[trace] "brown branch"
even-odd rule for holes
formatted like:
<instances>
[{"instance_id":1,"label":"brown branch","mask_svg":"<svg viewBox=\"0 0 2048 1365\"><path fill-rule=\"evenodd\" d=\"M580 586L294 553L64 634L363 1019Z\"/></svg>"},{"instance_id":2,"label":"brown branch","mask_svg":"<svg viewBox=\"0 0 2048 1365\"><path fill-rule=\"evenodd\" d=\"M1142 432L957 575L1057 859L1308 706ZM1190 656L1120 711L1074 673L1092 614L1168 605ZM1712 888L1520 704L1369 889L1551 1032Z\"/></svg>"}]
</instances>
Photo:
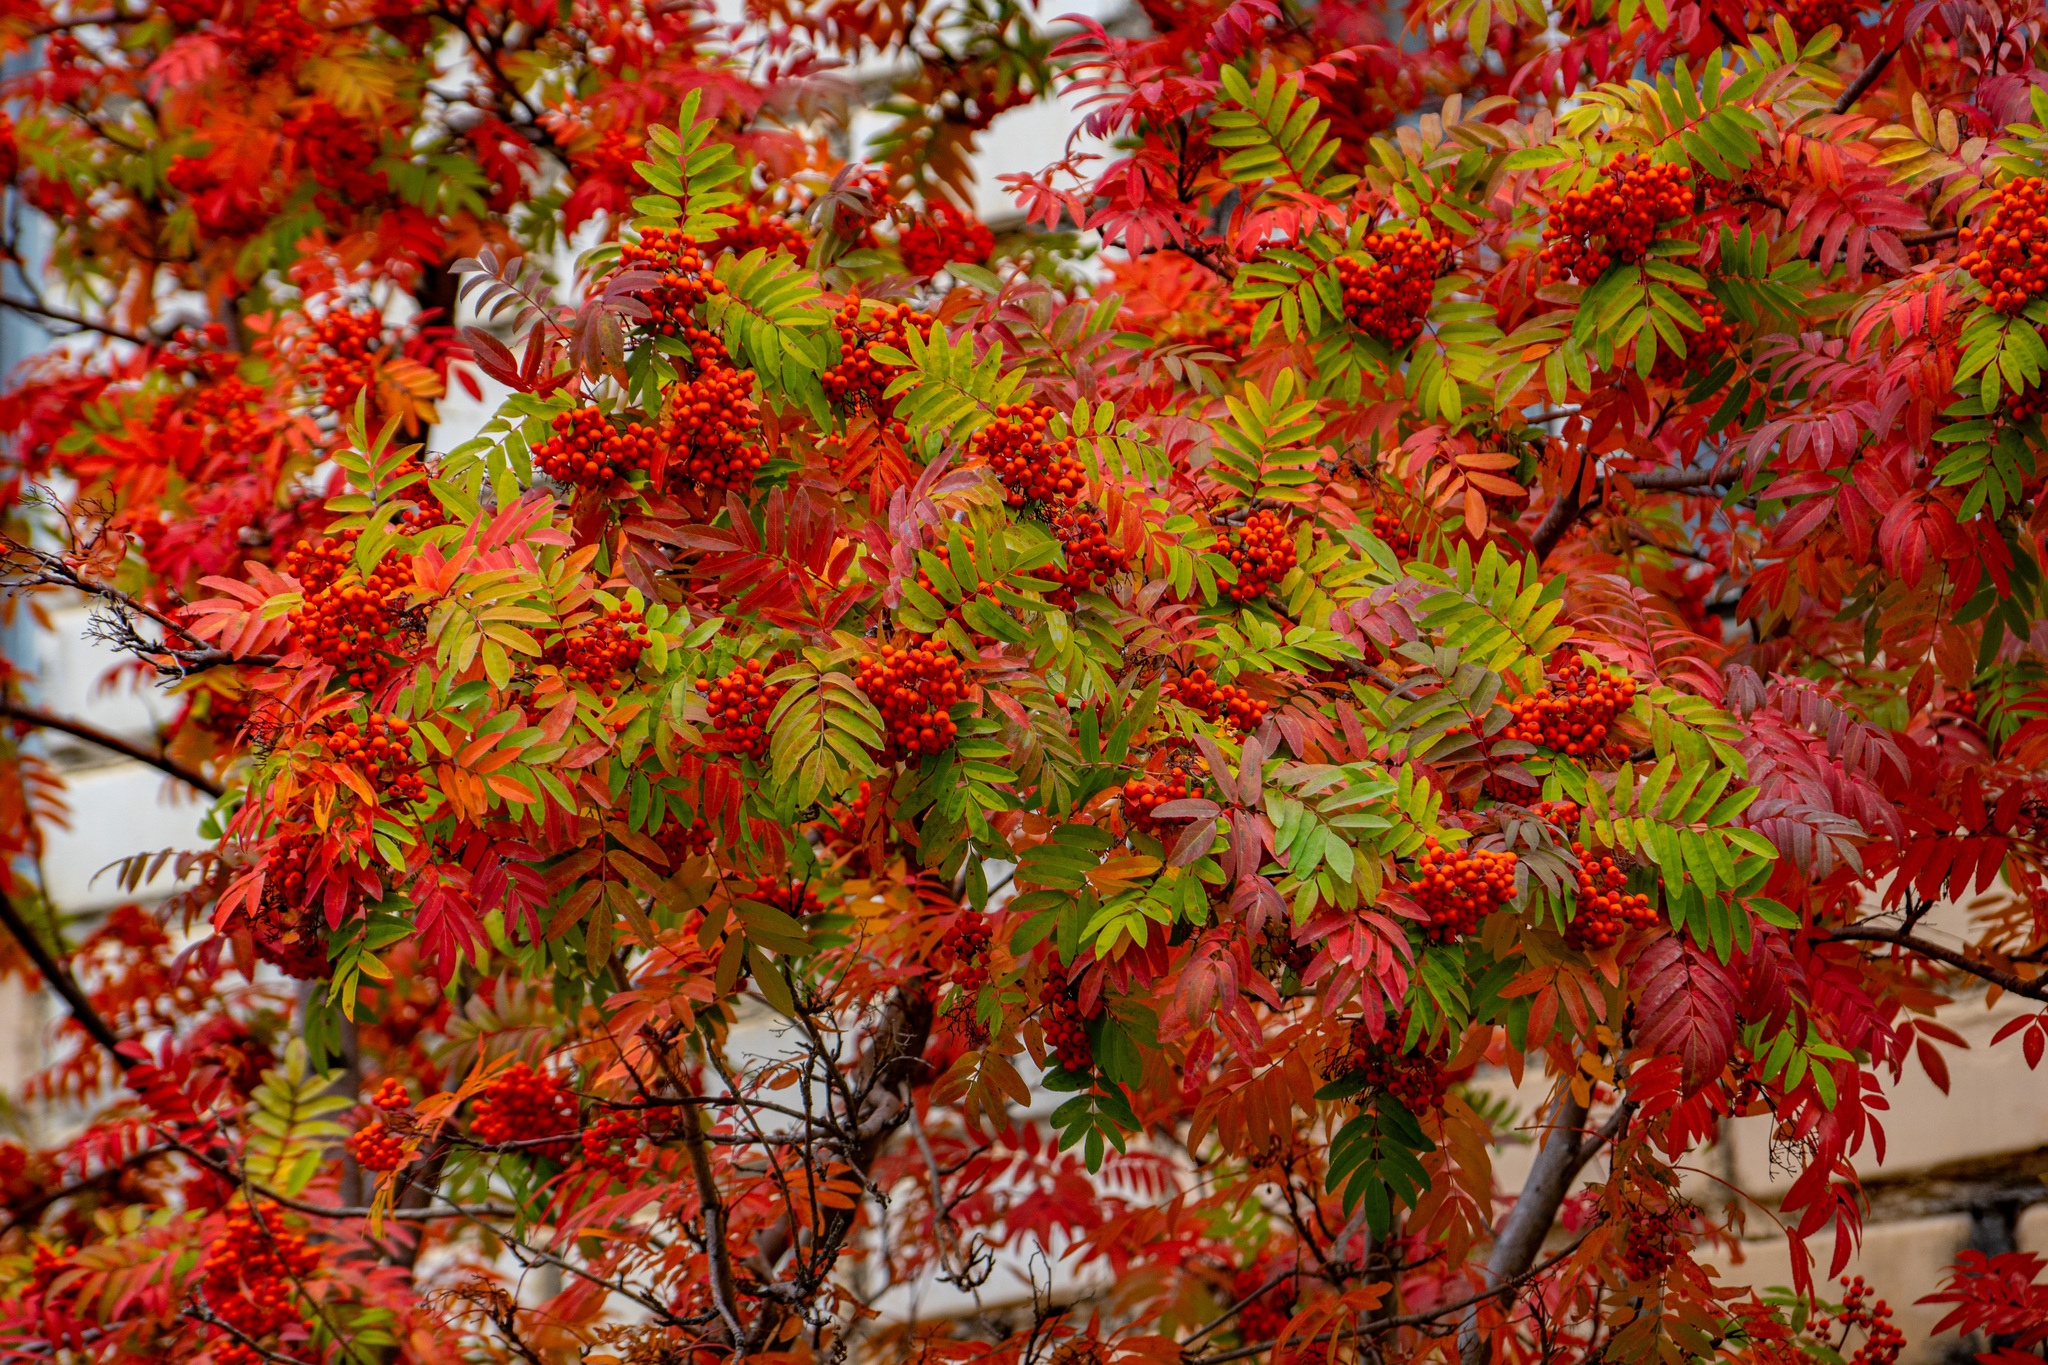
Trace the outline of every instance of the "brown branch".
<instances>
[{"instance_id":1,"label":"brown branch","mask_svg":"<svg viewBox=\"0 0 2048 1365\"><path fill-rule=\"evenodd\" d=\"M1576 519L1581 509L1580 494L1587 472L1588 461L1582 461L1571 488L1560 495L1547 511L1531 538L1531 547L1536 561L1540 564L1555 547Z\"/></svg>"},{"instance_id":2,"label":"brown branch","mask_svg":"<svg viewBox=\"0 0 2048 1365\"><path fill-rule=\"evenodd\" d=\"M70 973L55 958L37 935L24 920L10 897L0 894L0 920L14 937L48 983L65 1002L75 1020L102 1047L110 1054L124 1071L138 1063L120 1050L120 1039L98 1013Z\"/></svg>"},{"instance_id":3,"label":"brown branch","mask_svg":"<svg viewBox=\"0 0 2048 1365\"><path fill-rule=\"evenodd\" d=\"M0 306L48 320L76 327L144 347L157 345L153 339L94 321L77 314L0 294Z\"/></svg>"},{"instance_id":4,"label":"brown branch","mask_svg":"<svg viewBox=\"0 0 2048 1365\"><path fill-rule=\"evenodd\" d=\"M1959 235L1960 229L1955 226L1916 234L1912 234L1899 238L1902 244L1908 246L1930 245L1955 238Z\"/></svg>"},{"instance_id":5,"label":"brown branch","mask_svg":"<svg viewBox=\"0 0 2048 1365\"><path fill-rule=\"evenodd\" d=\"M65 718L9 700L0 699L0 717L68 734L94 745L150 766L216 799L224 794L224 787L201 773L159 752L154 753L130 741L86 723Z\"/></svg>"},{"instance_id":6,"label":"brown branch","mask_svg":"<svg viewBox=\"0 0 2048 1365\"><path fill-rule=\"evenodd\" d=\"M1744 478L1745 470L1739 465L1724 473L1719 473L1715 467L1697 468L1668 468L1621 475L1635 488L1641 490L1685 490L1710 486L1732 486Z\"/></svg>"},{"instance_id":7,"label":"brown branch","mask_svg":"<svg viewBox=\"0 0 2048 1365\"><path fill-rule=\"evenodd\" d=\"M2013 994L2040 1002L2048 1002L2048 980L2029 981L2014 974L1974 960L1963 953L1926 940L1906 931L1865 926L1832 931L1821 941L1836 942L1869 942L1884 943L1937 960Z\"/></svg>"},{"instance_id":8,"label":"brown branch","mask_svg":"<svg viewBox=\"0 0 2048 1365\"><path fill-rule=\"evenodd\" d=\"M1882 76L1899 51L1898 46L1885 49L1877 58L1871 60L1857 77L1843 92L1832 107L1832 112L1838 115L1846 113Z\"/></svg>"}]
</instances>

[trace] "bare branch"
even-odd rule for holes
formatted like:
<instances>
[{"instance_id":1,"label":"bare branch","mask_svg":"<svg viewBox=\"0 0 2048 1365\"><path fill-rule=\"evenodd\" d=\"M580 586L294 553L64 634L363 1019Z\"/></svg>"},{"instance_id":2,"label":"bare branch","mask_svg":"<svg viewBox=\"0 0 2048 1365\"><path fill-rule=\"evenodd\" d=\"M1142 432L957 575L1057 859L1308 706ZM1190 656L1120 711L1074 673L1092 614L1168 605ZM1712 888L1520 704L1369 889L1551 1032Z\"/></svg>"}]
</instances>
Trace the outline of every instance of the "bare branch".
<instances>
[{"instance_id":1,"label":"bare branch","mask_svg":"<svg viewBox=\"0 0 2048 1365\"><path fill-rule=\"evenodd\" d=\"M13 701L0 699L0 717L68 734L92 744L153 767L214 798L224 795L224 787L201 773L159 752L154 753L130 741L86 723L65 718Z\"/></svg>"}]
</instances>

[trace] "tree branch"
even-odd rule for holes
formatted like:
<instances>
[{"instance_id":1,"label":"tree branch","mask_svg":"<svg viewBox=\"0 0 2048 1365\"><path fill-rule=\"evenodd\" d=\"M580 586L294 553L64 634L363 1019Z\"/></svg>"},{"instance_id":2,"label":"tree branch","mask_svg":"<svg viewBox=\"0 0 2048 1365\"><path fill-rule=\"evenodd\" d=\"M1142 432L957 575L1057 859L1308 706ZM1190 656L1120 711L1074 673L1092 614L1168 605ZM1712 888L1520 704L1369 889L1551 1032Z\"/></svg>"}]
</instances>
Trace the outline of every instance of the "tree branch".
<instances>
[{"instance_id":1,"label":"tree branch","mask_svg":"<svg viewBox=\"0 0 2048 1365\"><path fill-rule=\"evenodd\" d=\"M2013 994L2039 1002L2048 1002L2048 980L2029 981L2014 974L1973 960L1961 951L1950 949L1907 932L1868 926L1858 926L1831 932L1821 941L1836 942L1869 942L1884 943L1937 960Z\"/></svg>"},{"instance_id":2,"label":"tree branch","mask_svg":"<svg viewBox=\"0 0 2048 1365\"><path fill-rule=\"evenodd\" d=\"M150 338L97 322L74 313L47 307L31 301L0 295L0 306L48 320L76 327L144 347L155 346L156 342Z\"/></svg>"},{"instance_id":3,"label":"tree branch","mask_svg":"<svg viewBox=\"0 0 2048 1365\"><path fill-rule=\"evenodd\" d=\"M1838 115L1846 113L1882 76L1899 51L1898 46L1885 49L1877 58L1871 60L1856 78L1843 92L1832 107L1832 112Z\"/></svg>"},{"instance_id":4,"label":"tree branch","mask_svg":"<svg viewBox=\"0 0 2048 1365\"><path fill-rule=\"evenodd\" d=\"M154 753L118 736L85 723L68 719L9 700L0 699L0 717L47 729L59 731L155 768L216 799L224 795L224 787L200 773L161 753Z\"/></svg>"},{"instance_id":5,"label":"tree branch","mask_svg":"<svg viewBox=\"0 0 2048 1365\"><path fill-rule=\"evenodd\" d=\"M1589 461L1582 461L1574 482L1570 489L1560 495L1547 511L1531 538L1531 545L1536 561L1540 564L1555 547L1581 511L1580 492L1587 474Z\"/></svg>"},{"instance_id":6,"label":"tree branch","mask_svg":"<svg viewBox=\"0 0 2048 1365\"><path fill-rule=\"evenodd\" d=\"M0 920L14 937L48 983L65 1002L72 1016L100 1046L104 1048L124 1071L136 1064L136 1060L120 1051L118 1037L92 1005L73 977L53 956L37 934L25 922L10 897L0 894Z\"/></svg>"}]
</instances>

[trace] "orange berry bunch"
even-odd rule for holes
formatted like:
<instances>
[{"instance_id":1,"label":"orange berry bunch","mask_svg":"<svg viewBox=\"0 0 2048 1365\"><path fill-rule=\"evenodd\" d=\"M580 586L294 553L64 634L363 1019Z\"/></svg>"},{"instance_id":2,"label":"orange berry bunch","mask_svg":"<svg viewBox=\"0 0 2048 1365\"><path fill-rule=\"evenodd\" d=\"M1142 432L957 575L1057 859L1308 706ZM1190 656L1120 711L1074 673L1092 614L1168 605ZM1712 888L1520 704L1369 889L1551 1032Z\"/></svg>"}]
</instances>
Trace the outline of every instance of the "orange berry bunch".
<instances>
[{"instance_id":1,"label":"orange berry bunch","mask_svg":"<svg viewBox=\"0 0 2048 1365\"><path fill-rule=\"evenodd\" d=\"M941 949L952 954L954 964L951 975L952 983L964 993L971 994L979 990L989 979L987 953L992 940L992 934L985 915L969 907L961 910L941 941Z\"/></svg>"},{"instance_id":2,"label":"orange berry bunch","mask_svg":"<svg viewBox=\"0 0 2048 1365\"><path fill-rule=\"evenodd\" d=\"M696 378L669 388L669 415L660 432L665 443L675 447L668 466L669 476L709 492L749 488L768 454L754 439L760 432L760 412L752 396L756 380L755 372L722 365L708 367Z\"/></svg>"},{"instance_id":3,"label":"orange berry bunch","mask_svg":"<svg viewBox=\"0 0 2048 1365\"><path fill-rule=\"evenodd\" d=\"M1417 876L1403 888L1428 917L1427 932L1437 942L1447 942L1475 931L1482 920L1514 895L1517 858L1512 852L1442 847L1433 834L1427 837L1417 861Z\"/></svg>"},{"instance_id":4,"label":"orange berry bunch","mask_svg":"<svg viewBox=\"0 0 2048 1365\"><path fill-rule=\"evenodd\" d=\"M247 1209L231 1214L223 1234L210 1245L202 1269L208 1303L214 1314L242 1336L259 1343L302 1321L294 1305L295 1283L313 1275L320 1267L320 1256L308 1246L304 1234L286 1228L275 1211L262 1223ZM212 1346L212 1357L223 1365L259 1365L267 1356L258 1347L233 1340Z\"/></svg>"},{"instance_id":5,"label":"orange berry bunch","mask_svg":"<svg viewBox=\"0 0 2048 1365\"><path fill-rule=\"evenodd\" d=\"M634 669L650 640L643 613L623 604L576 628L569 636L552 644L544 658L560 667L568 681L586 683L600 690L611 684L618 672Z\"/></svg>"},{"instance_id":6,"label":"orange berry bunch","mask_svg":"<svg viewBox=\"0 0 2048 1365\"><path fill-rule=\"evenodd\" d=\"M1415 228L1403 227L1370 233L1360 245L1375 259L1371 262L1341 256L1333 263L1342 291L1345 318L1361 331L1380 338L1396 353L1411 344L1419 335L1432 300L1434 282L1451 260L1451 248Z\"/></svg>"},{"instance_id":7,"label":"orange berry bunch","mask_svg":"<svg viewBox=\"0 0 2048 1365\"><path fill-rule=\"evenodd\" d=\"M706 695L707 709L728 750L758 759L766 755L769 741L768 724L773 711L787 691L787 685L769 685L763 680L795 659L789 651L774 655L765 666L757 658L740 664L715 683L699 678L695 688Z\"/></svg>"},{"instance_id":8,"label":"orange berry bunch","mask_svg":"<svg viewBox=\"0 0 2048 1365\"><path fill-rule=\"evenodd\" d=\"M1662 1275L1675 1259L1674 1234L1684 1219L1682 1207L1671 1205L1654 1210L1638 1204L1628 1208L1628 1220L1621 1260L1622 1271L1631 1281L1647 1281Z\"/></svg>"},{"instance_id":9,"label":"orange berry bunch","mask_svg":"<svg viewBox=\"0 0 2048 1365\"><path fill-rule=\"evenodd\" d=\"M925 336L935 321L932 315L914 310L905 305L883 306L863 325L858 299L849 299L834 319L840 339L840 360L818 376L826 397L851 409L871 411L884 418L894 415L895 399L883 399L884 390L906 370L871 357L873 348L887 346L907 354L907 334L912 329Z\"/></svg>"},{"instance_id":10,"label":"orange berry bunch","mask_svg":"<svg viewBox=\"0 0 2048 1365\"><path fill-rule=\"evenodd\" d=\"M986 261L994 249L994 236L979 219L968 218L954 205L941 201L918 222L902 231L899 238L899 249L906 270L917 278L928 279L956 260L978 264Z\"/></svg>"},{"instance_id":11,"label":"orange berry bunch","mask_svg":"<svg viewBox=\"0 0 2048 1365\"><path fill-rule=\"evenodd\" d=\"M1144 775L1125 781L1121 790L1122 807L1126 821L1132 828L1157 838L1163 834L1163 827L1152 813L1167 803L1190 798L1191 792L1200 791L1198 779L1191 787L1190 774L1177 768L1170 768L1156 775Z\"/></svg>"},{"instance_id":12,"label":"orange berry bunch","mask_svg":"<svg viewBox=\"0 0 2048 1365\"><path fill-rule=\"evenodd\" d=\"M1865 1342L1850 1359L1850 1365L1894 1365L1907 1343L1905 1336L1892 1321L1893 1311L1885 1301L1877 1296L1861 1275L1855 1275L1845 1282L1843 1307L1832 1323L1825 1315L1816 1315L1808 1330L1817 1335L1830 1333L1837 1322L1844 1327L1861 1328L1865 1334Z\"/></svg>"},{"instance_id":13,"label":"orange berry bunch","mask_svg":"<svg viewBox=\"0 0 2048 1365\"><path fill-rule=\"evenodd\" d=\"M667 856L671 868L677 867L688 858L708 853L713 841L713 834L710 828L700 820L686 825L671 812L654 836L656 842Z\"/></svg>"},{"instance_id":14,"label":"orange berry bunch","mask_svg":"<svg viewBox=\"0 0 2048 1365\"><path fill-rule=\"evenodd\" d=\"M404 718L370 712L363 721L351 720L342 723L326 736L326 745L336 760L364 767L372 773L374 781L391 803L416 802L425 797L425 782L414 763L409 737L411 726Z\"/></svg>"},{"instance_id":15,"label":"orange berry bunch","mask_svg":"<svg viewBox=\"0 0 2048 1365\"><path fill-rule=\"evenodd\" d=\"M576 1105L554 1076L536 1071L530 1064L517 1062L485 1084L475 1104L470 1126L473 1137L482 1144L495 1145L559 1135L576 1126ZM558 1156L567 1142L539 1147L541 1155Z\"/></svg>"},{"instance_id":16,"label":"orange berry bunch","mask_svg":"<svg viewBox=\"0 0 2048 1365\"><path fill-rule=\"evenodd\" d=\"M1129 556L1123 548L1112 541L1106 524L1094 508L1083 506L1065 509L1053 519L1052 529L1060 541L1065 555L1065 566L1049 565L1034 572L1061 585L1047 600L1069 611L1076 607L1076 593L1097 591L1112 578L1129 570Z\"/></svg>"},{"instance_id":17,"label":"orange berry bunch","mask_svg":"<svg viewBox=\"0 0 2048 1365\"><path fill-rule=\"evenodd\" d=\"M337 413L351 406L372 377L371 357L382 344L384 325L381 314L337 309L319 320L310 330L306 341L314 356L323 404Z\"/></svg>"},{"instance_id":18,"label":"orange berry bunch","mask_svg":"<svg viewBox=\"0 0 2048 1365\"><path fill-rule=\"evenodd\" d=\"M639 326L656 335L687 338L696 329L690 314L710 295L724 293L724 284L712 276L696 244L678 229L648 227L641 230L639 242L621 242L621 270L648 270L662 275L658 285L638 295L653 315Z\"/></svg>"},{"instance_id":19,"label":"orange berry bunch","mask_svg":"<svg viewBox=\"0 0 2048 1365\"><path fill-rule=\"evenodd\" d=\"M1530 812L1552 826L1564 831L1576 830L1581 820L1582 810L1576 802L1562 800L1558 801L1539 801L1529 806Z\"/></svg>"},{"instance_id":20,"label":"orange berry bunch","mask_svg":"<svg viewBox=\"0 0 2048 1365\"><path fill-rule=\"evenodd\" d=\"M968 694L965 672L950 647L936 637L921 637L901 649L888 645L861 660L854 680L882 714L885 724L885 759L911 758L941 753L954 742L958 727L949 715L950 707Z\"/></svg>"},{"instance_id":21,"label":"orange berry bunch","mask_svg":"<svg viewBox=\"0 0 2048 1365\"><path fill-rule=\"evenodd\" d=\"M1503 739L1519 741L1571 755L1591 758L1602 752L1615 719L1631 706L1638 688L1633 679L1618 671L1610 673L1588 668L1577 660L1567 660L1547 687L1510 703L1514 719L1501 733Z\"/></svg>"},{"instance_id":22,"label":"orange berry bunch","mask_svg":"<svg viewBox=\"0 0 2048 1365\"><path fill-rule=\"evenodd\" d=\"M823 913L823 905L810 882L797 883L785 883L772 876L763 876L755 879L750 890L745 893L748 898L766 904L795 918Z\"/></svg>"},{"instance_id":23,"label":"orange berry bunch","mask_svg":"<svg viewBox=\"0 0 2048 1365\"><path fill-rule=\"evenodd\" d=\"M256 910L237 926L250 932L256 955L295 979L316 980L327 975L328 957L324 920L318 907L309 903L309 867L319 835L308 827L281 832L264 852L265 885Z\"/></svg>"},{"instance_id":24,"label":"orange berry bunch","mask_svg":"<svg viewBox=\"0 0 2048 1365\"><path fill-rule=\"evenodd\" d=\"M1092 1047L1087 1036L1086 1023L1101 1011L1083 1012L1073 987L1068 983L1065 969L1058 955L1049 958L1047 975L1039 995L1045 1011L1043 1031L1046 1044L1051 1048L1059 1065L1068 1071L1085 1072L1093 1068Z\"/></svg>"},{"instance_id":25,"label":"orange berry bunch","mask_svg":"<svg viewBox=\"0 0 2048 1365\"><path fill-rule=\"evenodd\" d=\"M617 425L594 404L555 415L552 424L554 434L532 451L542 471L555 481L590 489L605 489L631 472L648 470L657 454L659 434L653 425L635 420Z\"/></svg>"},{"instance_id":26,"label":"orange berry bunch","mask_svg":"<svg viewBox=\"0 0 2048 1365\"><path fill-rule=\"evenodd\" d=\"M1999 313L2014 314L2022 311L2032 297L2048 289L2048 177L2020 177L2000 188L1992 205L1975 226L1962 228L1958 236L1962 252L1958 262L1986 292L1991 307Z\"/></svg>"},{"instance_id":27,"label":"orange berry bunch","mask_svg":"<svg viewBox=\"0 0 2048 1365\"><path fill-rule=\"evenodd\" d=\"M1640 261L1655 239L1659 224L1689 212L1692 202L1691 169L1684 166L1654 165L1637 153L1619 158L1606 176L1587 189L1570 191L1553 206L1552 217L1543 230L1542 256L1556 279L1574 275L1589 284L1613 265Z\"/></svg>"},{"instance_id":28,"label":"orange berry bunch","mask_svg":"<svg viewBox=\"0 0 2048 1365\"><path fill-rule=\"evenodd\" d=\"M1442 1046L1399 1049L1406 1026L1405 1021L1388 1020L1384 1036L1375 1039L1363 1018L1353 1020L1348 1044L1327 1068L1335 1075L1363 1082L1366 1094L1387 1095L1418 1116L1441 1105L1448 1085L1443 1063L1448 1059Z\"/></svg>"},{"instance_id":29,"label":"orange berry bunch","mask_svg":"<svg viewBox=\"0 0 2048 1365\"><path fill-rule=\"evenodd\" d=\"M1228 556L1238 573L1237 581L1228 587L1229 596L1241 604L1263 596L1297 564L1294 538L1284 518L1270 510L1261 510L1252 514L1243 526L1233 531Z\"/></svg>"},{"instance_id":30,"label":"orange berry bunch","mask_svg":"<svg viewBox=\"0 0 2048 1365\"><path fill-rule=\"evenodd\" d=\"M715 233L714 244L717 251L743 256L757 249L765 248L770 254L785 253L802 260L810 251L810 243L801 230L784 218L773 214L762 213L750 206L743 217Z\"/></svg>"},{"instance_id":31,"label":"orange berry bunch","mask_svg":"<svg viewBox=\"0 0 2048 1365\"><path fill-rule=\"evenodd\" d=\"M1398 559L1405 560L1413 556L1419 545L1419 538L1407 531L1399 518L1389 510L1382 508L1374 512L1371 527L1372 533L1388 545Z\"/></svg>"},{"instance_id":32,"label":"orange berry bunch","mask_svg":"<svg viewBox=\"0 0 2048 1365\"><path fill-rule=\"evenodd\" d=\"M1286 1281L1259 1292L1274 1275L1270 1264L1263 1261L1235 1272L1232 1281L1230 1303L1244 1303L1237 1316L1237 1331L1245 1343L1254 1344L1274 1341L1284 1331L1293 1314L1293 1300Z\"/></svg>"},{"instance_id":33,"label":"orange berry bunch","mask_svg":"<svg viewBox=\"0 0 2048 1365\"><path fill-rule=\"evenodd\" d=\"M1205 669L1195 669L1180 679L1167 681L1161 688L1161 700L1174 700L1193 709L1211 723L1221 722L1242 733L1254 729L1263 719L1268 708L1266 702L1253 698L1246 689L1235 685L1215 683Z\"/></svg>"},{"instance_id":34,"label":"orange berry bunch","mask_svg":"<svg viewBox=\"0 0 2048 1365\"><path fill-rule=\"evenodd\" d=\"M289 617L294 639L308 654L335 668L349 687L367 687L382 677L388 664L384 646L406 616L403 595L410 581L402 556L387 555L364 582L351 567L359 531L352 530L318 544L302 542L287 553L280 568L300 583L304 601Z\"/></svg>"},{"instance_id":35,"label":"orange berry bunch","mask_svg":"<svg viewBox=\"0 0 2048 1365\"><path fill-rule=\"evenodd\" d=\"M1681 294L1702 318L1703 328L1686 339L1686 354L1682 357L1668 347L1661 348L1652 370L1652 378L1660 383L1675 384L1684 381L1688 375L1702 373L1735 342L1735 332L1718 300L1706 291L1681 290Z\"/></svg>"},{"instance_id":36,"label":"orange berry bunch","mask_svg":"<svg viewBox=\"0 0 2048 1365\"><path fill-rule=\"evenodd\" d=\"M406 1161L403 1140L394 1134L382 1120L373 1122L349 1138L344 1145L364 1169L381 1173L397 1170Z\"/></svg>"},{"instance_id":37,"label":"orange berry bunch","mask_svg":"<svg viewBox=\"0 0 2048 1365\"><path fill-rule=\"evenodd\" d=\"M582 1161L587 1168L608 1173L618 1183L628 1183L632 1172L631 1161L641 1136L639 1120L633 1114L614 1114L586 1127L581 1134Z\"/></svg>"},{"instance_id":38,"label":"orange berry bunch","mask_svg":"<svg viewBox=\"0 0 2048 1365\"><path fill-rule=\"evenodd\" d=\"M1074 456L1074 443L1069 439L1054 441L1047 434L1054 410L1037 403L996 405L994 422L974 434L969 446L970 457L987 461L1005 488L1008 506L1019 509L1028 503L1072 504L1083 491L1086 470Z\"/></svg>"},{"instance_id":39,"label":"orange berry bunch","mask_svg":"<svg viewBox=\"0 0 2048 1365\"><path fill-rule=\"evenodd\" d=\"M384 1077L370 1102L375 1107L386 1112L403 1112L411 1109L411 1099L403 1082L395 1077Z\"/></svg>"},{"instance_id":40,"label":"orange berry bunch","mask_svg":"<svg viewBox=\"0 0 2048 1365\"><path fill-rule=\"evenodd\" d=\"M826 833L826 841L829 848L836 853L848 853L858 848L864 835L873 794L872 783L864 778L859 784L857 795L850 804L830 806L828 813L832 826Z\"/></svg>"},{"instance_id":41,"label":"orange berry bunch","mask_svg":"<svg viewBox=\"0 0 2048 1365\"><path fill-rule=\"evenodd\" d=\"M1627 873L1612 858L1594 858L1583 843L1573 842L1572 851L1581 861L1577 876L1577 913L1567 929L1567 944L1582 951L1602 949L1614 945L1629 928L1647 929L1656 927L1662 919L1645 894L1626 894Z\"/></svg>"}]
</instances>

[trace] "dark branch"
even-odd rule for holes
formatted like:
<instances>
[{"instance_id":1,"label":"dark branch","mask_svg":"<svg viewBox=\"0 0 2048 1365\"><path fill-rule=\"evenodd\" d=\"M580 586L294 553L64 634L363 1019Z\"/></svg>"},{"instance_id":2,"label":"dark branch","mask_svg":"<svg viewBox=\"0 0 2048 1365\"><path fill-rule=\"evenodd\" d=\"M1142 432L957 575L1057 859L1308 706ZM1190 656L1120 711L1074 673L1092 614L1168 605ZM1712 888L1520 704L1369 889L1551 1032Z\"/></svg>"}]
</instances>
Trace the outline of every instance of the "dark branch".
<instances>
[{"instance_id":1,"label":"dark branch","mask_svg":"<svg viewBox=\"0 0 2048 1365\"><path fill-rule=\"evenodd\" d=\"M0 920L14 937L46 980L65 1002L73 1017L99 1045L107 1051L124 1071L137 1063L119 1049L120 1039L98 1013L72 976L54 957L41 939L23 919L11 898L0 894Z\"/></svg>"},{"instance_id":2,"label":"dark branch","mask_svg":"<svg viewBox=\"0 0 2048 1365\"><path fill-rule=\"evenodd\" d=\"M1845 89L1832 108L1832 112L1838 115L1846 113L1882 76L1899 50L1895 45L1869 62L1853 82Z\"/></svg>"},{"instance_id":3,"label":"dark branch","mask_svg":"<svg viewBox=\"0 0 2048 1365\"><path fill-rule=\"evenodd\" d=\"M1963 952L1947 948L1907 932L1870 926L1858 926L1831 932L1822 940L1833 942L1869 942L1884 943L1932 958L2018 996L2041 1002L2048 1002L2048 979L2032 981L1972 959Z\"/></svg>"},{"instance_id":4,"label":"dark branch","mask_svg":"<svg viewBox=\"0 0 2048 1365\"><path fill-rule=\"evenodd\" d=\"M90 331L139 346L147 347L157 344L150 338L97 322L77 314L9 296L0 295L0 306L41 318Z\"/></svg>"},{"instance_id":5,"label":"dark branch","mask_svg":"<svg viewBox=\"0 0 2048 1365\"><path fill-rule=\"evenodd\" d=\"M153 752L118 736L82 722L68 719L12 701L0 700L0 717L68 734L101 748L117 753L155 768L216 799L224 794L224 787L201 773L159 752Z\"/></svg>"}]
</instances>

